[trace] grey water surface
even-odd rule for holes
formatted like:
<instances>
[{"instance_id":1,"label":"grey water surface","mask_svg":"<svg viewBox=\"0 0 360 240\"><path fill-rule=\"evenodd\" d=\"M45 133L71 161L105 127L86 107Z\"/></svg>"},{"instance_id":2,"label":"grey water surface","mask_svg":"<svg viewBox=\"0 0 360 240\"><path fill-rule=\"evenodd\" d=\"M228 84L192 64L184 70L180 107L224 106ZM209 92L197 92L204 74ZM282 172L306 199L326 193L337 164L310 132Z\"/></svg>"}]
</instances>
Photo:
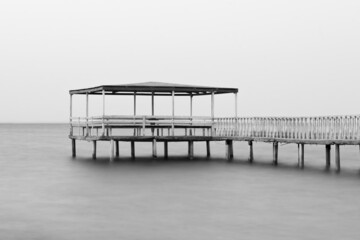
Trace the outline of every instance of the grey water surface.
<instances>
[{"instance_id":1,"label":"grey water surface","mask_svg":"<svg viewBox=\"0 0 360 240\"><path fill-rule=\"evenodd\" d=\"M263 143L254 143L255 163L247 163L248 147L246 143L234 143L235 162L226 163L224 142L211 143L212 158L207 161L204 143L195 143L195 160L186 159L187 147L186 143L169 143L170 160L166 161L162 158L162 144L158 145L159 156L157 160L151 159L151 143L136 143L137 161L130 161L130 143L120 143L120 159L112 164L108 163L109 145L106 141L98 144L98 161L91 160L92 144L87 142L77 142L77 159L71 159L70 141L68 137L68 124L0 124L0 239L167 239L334 239L358 239L360 232L360 155L358 146L341 147L342 170L338 175L333 169L325 171L325 146L306 146L305 170L297 169L297 145L280 145L279 166L272 166L272 145Z\"/></svg>"}]
</instances>

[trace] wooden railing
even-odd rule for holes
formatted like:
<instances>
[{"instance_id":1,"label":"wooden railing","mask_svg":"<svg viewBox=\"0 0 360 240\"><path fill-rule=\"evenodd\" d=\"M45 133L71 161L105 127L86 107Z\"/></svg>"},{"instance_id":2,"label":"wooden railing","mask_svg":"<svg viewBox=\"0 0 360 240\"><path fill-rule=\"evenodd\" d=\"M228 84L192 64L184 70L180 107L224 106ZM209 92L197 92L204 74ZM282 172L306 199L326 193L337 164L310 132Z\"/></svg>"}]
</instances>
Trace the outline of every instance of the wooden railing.
<instances>
[{"instance_id":1,"label":"wooden railing","mask_svg":"<svg viewBox=\"0 0 360 240\"><path fill-rule=\"evenodd\" d=\"M360 116L356 115L357 116L336 116L314 117L297 117L293 118L283 117L263 117L241 118L216 118L213 127L215 136L226 136L243 137L262 138L285 139L318 140L356 140L360 139Z\"/></svg>"},{"instance_id":2,"label":"wooden railing","mask_svg":"<svg viewBox=\"0 0 360 240\"><path fill-rule=\"evenodd\" d=\"M76 135L85 136L94 135L94 130L96 130L96 135L111 135L111 130L118 128L127 128L137 130L133 133L138 136L147 136L146 129L167 129L169 136L179 135L175 133L175 128L181 128L185 129L185 133L181 131L180 135L186 135L186 129L193 129L198 128L203 129L203 136L224 137L243 137L256 138L279 139L318 140L360 140L360 115L353 116L336 116L314 117L262 117L240 118L216 118L212 119L208 117L188 117L156 116L104 116L84 118L74 117L70 118L70 135ZM77 128L78 133L73 128Z\"/></svg>"}]
</instances>

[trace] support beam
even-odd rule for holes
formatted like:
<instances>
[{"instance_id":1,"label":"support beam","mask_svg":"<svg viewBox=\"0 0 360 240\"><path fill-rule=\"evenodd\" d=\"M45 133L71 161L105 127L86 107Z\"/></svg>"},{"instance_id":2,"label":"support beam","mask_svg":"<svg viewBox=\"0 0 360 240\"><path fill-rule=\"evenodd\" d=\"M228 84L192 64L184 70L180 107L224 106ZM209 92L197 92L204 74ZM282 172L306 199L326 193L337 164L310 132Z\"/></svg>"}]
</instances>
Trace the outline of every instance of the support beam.
<instances>
[{"instance_id":1,"label":"support beam","mask_svg":"<svg viewBox=\"0 0 360 240\"><path fill-rule=\"evenodd\" d=\"M326 145L326 168L329 169L330 169L331 165L331 145Z\"/></svg>"},{"instance_id":2,"label":"support beam","mask_svg":"<svg viewBox=\"0 0 360 240\"><path fill-rule=\"evenodd\" d=\"M136 107L137 103L136 105L136 90L134 93L133 106L134 104L133 109L133 115L135 119L135 117L137 112L136 109L137 105ZM137 135L136 130L135 128L133 134L135 137Z\"/></svg>"},{"instance_id":3,"label":"support beam","mask_svg":"<svg viewBox=\"0 0 360 240\"><path fill-rule=\"evenodd\" d=\"M72 139L72 157L75 158L76 156L76 140L74 139Z\"/></svg>"},{"instance_id":4,"label":"support beam","mask_svg":"<svg viewBox=\"0 0 360 240\"><path fill-rule=\"evenodd\" d=\"M210 158L211 156L210 142L208 139L206 142L206 146L207 158Z\"/></svg>"},{"instance_id":5,"label":"support beam","mask_svg":"<svg viewBox=\"0 0 360 240\"><path fill-rule=\"evenodd\" d=\"M96 158L97 150L97 141L95 140L91 142L93 142L93 150L92 159L96 160L97 156Z\"/></svg>"},{"instance_id":6,"label":"support beam","mask_svg":"<svg viewBox=\"0 0 360 240\"><path fill-rule=\"evenodd\" d=\"M109 154L110 156L110 160L109 158L110 162L113 162L114 160L114 140L111 139L110 142L110 147L109 151L110 150Z\"/></svg>"},{"instance_id":7,"label":"support beam","mask_svg":"<svg viewBox=\"0 0 360 240\"><path fill-rule=\"evenodd\" d=\"M115 153L116 157L119 157L119 141L116 140L115 143Z\"/></svg>"},{"instance_id":8,"label":"support beam","mask_svg":"<svg viewBox=\"0 0 360 240\"><path fill-rule=\"evenodd\" d=\"M276 165L278 164L278 142L273 142L273 164Z\"/></svg>"},{"instance_id":9,"label":"support beam","mask_svg":"<svg viewBox=\"0 0 360 240\"><path fill-rule=\"evenodd\" d=\"M252 163L254 161L253 146L253 141L250 141L248 142L250 150L249 158L249 162Z\"/></svg>"},{"instance_id":10,"label":"support beam","mask_svg":"<svg viewBox=\"0 0 360 240\"><path fill-rule=\"evenodd\" d=\"M232 161L233 159L233 141L231 140L226 140L226 157L228 161Z\"/></svg>"},{"instance_id":11,"label":"support beam","mask_svg":"<svg viewBox=\"0 0 360 240\"><path fill-rule=\"evenodd\" d=\"M135 159L135 141L131 141L131 158L134 159Z\"/></svg>"},{"instance_id":12,"label":"support beam","mask_svg":"<svg viewBox=\"0 0 360 240\"><path fill-rule=\"evenodd\" d=\"M152 146L152 154L153 158L157 158L157 148L156 139L153 139Z\"/></svg>"},{"instance_id":13,"label":"support beam","mask_svg":"<svg viewBox=\"0 0 360 240\"><path fill-rule=\"evenodd\" d=\"M167 159L168 159L168 141L164 141L164 158Z\"/></svg>"},{"instance_id":14,"label":"support beam","mask_svg":"<svg viewBox=\"0 0 360 240\"><path fill-rule=\"evenodd\" d=\"M188 158L192 160L194 157L194 142L192 141L188 141Z\"/></svg>"},{"instance_id":15,"label":"support beam","mask_svg":"<svg viewBox=\"0 0 360 240\"><path fill-rule=\"evenodd\" d=\"M339 144L335 144L335 157L336 171L339 172L340 172L341 168L340 163L340 146Z\"/></svg>"}]
</instances>

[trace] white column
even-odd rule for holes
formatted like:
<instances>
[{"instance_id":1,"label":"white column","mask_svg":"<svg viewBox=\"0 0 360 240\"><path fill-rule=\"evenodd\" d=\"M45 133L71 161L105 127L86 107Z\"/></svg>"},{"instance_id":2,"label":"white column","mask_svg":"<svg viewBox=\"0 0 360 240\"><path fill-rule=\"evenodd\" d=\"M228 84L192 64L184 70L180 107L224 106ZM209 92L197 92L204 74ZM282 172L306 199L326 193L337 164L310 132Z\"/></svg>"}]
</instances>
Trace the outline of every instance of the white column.
<instances>
[{"instance_id":1,"label":"white column","mask_svg":"<svg viewBox=\"0 0 360 240\"><path fill-rule=\"evenodd\" d=\"M136 92L134 92L134 116L136 116Z\"/></svg>"},{"instance_id":2,"label":"white column","mask_svg":"<svg viewBox=\"0 0 360 240\"><path fill-rule=\"evenodd\" d=\"M174 124L175 108L175 104L174 100L175 96L175 92L173 91L172 91L172 134L174 137Z\"/></svg>"},{"instance_id":3,"label":"white column","mask_svg":"<svg viewBox=\"0 0 360 240\"><path fill-rule=\"evenodd\" d=\"M70 94L70 115L69 119L70 125L70 136L74 135L73 134L72 118L72 111L73 113L72 108L72 94Z\"/></svg>"},{"instance_id":4,"label":"white column","mask_svg":"<svg viewBox=\"0 0 360 240\"><path fill-rule=\"evenodd\" d=\"M152 116L154 116L154 94L152 91Z\"/></svg>"},{"instance_id":5,"label":"white column","mask_svg":"<svg viewBox=\"0 0 360 240\"><path fill-rule=\"evenodd\" d=\"M105 121L104 116L105 118L105 90L102 91L103 99L103 110L102 125L102 135L105 135Z\"/></svg>"},{"instance_id":6,"label":"white column","mask_svg":"<svg viewBox=\"0 0 360 240\"><path fill-rule=\"evenodd\" d=\"M211 97L211 111L212 127L211 134L214 135L214 128L213 130L214 124L214 94L216 93L212 92Z\"/></svg>"},{"instance_id":7,"label":"white column","mask_svg":"<svg viewBox=\"0 0 360 240\"><path fill-rule=\"evenodd\" d=\"M86 95L86 136L90 135L89 134L89 127L88 123L89 113L89 96L87 92Z\"/></svg>"},{"instance_id":8,"label":"white column","mask_svg":"<svg viewBox=\"0 0 360 240\"><path fill-rule=\"evenodd\" d=\"M190 111L191 125L193 125L193 117L192 119L193 115L193 96L191 92L190 99ZM190 135L192 135L192 130L190 127Z\"/></svg>"},{"instance_id":9,"label":"white column","mask_svg":"<svg viewBox=\"0 0 360 240\"><path fill-rule=\"evenodd\" d=\"M238 96L236 92L235 94L235 118L239 117L238 116L238 97L236 96Z\"/></svg>"},{"instance_id":10,"label":"white column","mask_svg":"<svg viewBox=\"0 0 360 240\"><path fill-rule=\"evenodd\" d=\"M213 121L214 119L214 94L216 93L212 92L211 99L211 117Z\"/></svg>"}]
</instances>

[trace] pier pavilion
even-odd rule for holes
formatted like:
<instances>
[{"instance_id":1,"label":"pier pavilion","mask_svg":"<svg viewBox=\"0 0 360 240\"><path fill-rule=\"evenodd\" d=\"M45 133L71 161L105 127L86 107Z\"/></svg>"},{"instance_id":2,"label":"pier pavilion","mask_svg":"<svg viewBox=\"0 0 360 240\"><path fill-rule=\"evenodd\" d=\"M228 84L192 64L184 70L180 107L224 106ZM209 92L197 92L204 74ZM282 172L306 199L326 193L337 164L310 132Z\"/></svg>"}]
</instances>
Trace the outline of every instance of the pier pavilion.
<instances>
[{"instance_id":1,"label":"pier pavilion","mask_svg":"<svg viewBox=\"0 0 360 240\"><path fill-rule=\"evenodd\" d=\"M206 143L208 157L210 157L210 141L224 141L226 145L226 157L230 162L233 158L233 141L246 141L249 145L249 161L252 162L254 158L253 147L253 142L264 142L273 144L273 164L277 166L278 160L279 143L298 145L298 167L304 168L305 144L325 145L326 168L330 169L331 161L331 146L335 145L335 162L336 170L340 172L340 145L355 145L360 146L360 115L300 117L237 117L237 88L223 88L185 85L153 82L117 85L107 85L84 89L70 90L70 132L69 137L72 142L72 156L76 157L76 140L85 140L93 143L93 158L96 159L96 151L97 141L108 141L110 145L110 161L119 156L119 141L130 142L131 150L131 157L135 159L135 142L152 142L152 156L157 158L157 143L164 143L164 157L168 158L168 142L188 142L188 157L193 159L194 151L194 142L198 141ZM128 95L133 96L134 110L132 115L111 115L106 112L105 103L107 95ZM234 117L214 117L214 103L216 94L234 94L235 104ZM209 116L198 117L193 115L193 97L211 95L211 110ZM171 96L172 100L172 116L155 116L155 106L154 97ZM190 97L190 116L181 116L175 115L175 97ZM86 99L86 116L78 117L73 116L73 95L84 95ZM102 116L89 116L89 99L90 95L102 95ZM151 96L151 115L138 115L136 102L137 96Z\"/></svg>"},{"instance_id":2,"label":"pier pavilion","mask_svg":"<svg viewBox=\"0 0 360 240\"><path fill-rule=\"evenodd\" d=\"M222 88L154 82L141 83L117 85L106 85L84 89L70 90L70 137L72 140L72 156L76 157L76 140L93 141L93 158L96 159L96 149L97 141L110 141L110 161L119 156L119 141L126 141L131 143L131 156L135 159L135 143L140 141L143 142L152 142L152 153L153 157L157 157L157 142L164 142L164 157L168 158L168 142L188 142L188 152L189 158L193 158L194 148L194 141L202 141L206 143L208 158L210 155L210 141L213 140L214 132L214 121L215 95L220 94L234 94L235 103L234 114L234 118L237 118L237 88ZM107 113L105 105L106 99L108 95L129 96L133 96L133 105L134 107L132 115L111 115ZM193 98L210 94L211 98L211 109L208 116L193 116ZM171 116L155 116L155 97L163 97L165 96L171 96L172 102ZM86 116L78 117L73 117L73 95L84 95L86 98ZM175 115L175 97L190 97L189 116L181 116ZM89 97L92 95L102 95L102 116L89 116ZM137 96L147 96L151 97L151 115L137 115ZM133 131L117 131L125 129Z\"/></svg>"}]
</instances>

